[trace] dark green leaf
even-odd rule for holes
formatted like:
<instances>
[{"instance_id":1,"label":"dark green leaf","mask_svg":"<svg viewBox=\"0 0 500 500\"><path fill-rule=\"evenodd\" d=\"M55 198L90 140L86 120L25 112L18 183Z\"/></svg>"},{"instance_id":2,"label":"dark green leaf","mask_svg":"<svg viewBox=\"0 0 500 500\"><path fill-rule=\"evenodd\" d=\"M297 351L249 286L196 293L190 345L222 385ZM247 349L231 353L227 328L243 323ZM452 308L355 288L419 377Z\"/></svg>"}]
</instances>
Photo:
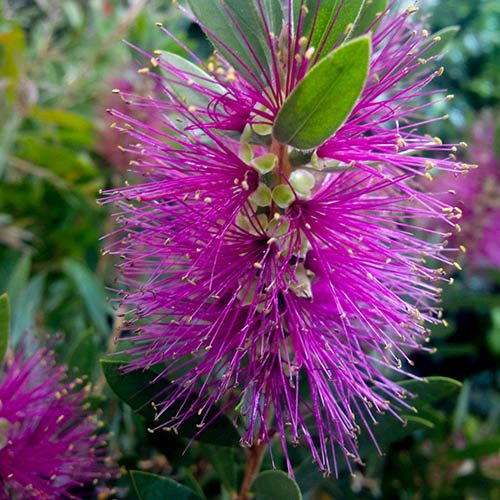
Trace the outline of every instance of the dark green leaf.
<instances>
[{"instance_id":1,"label":"dark green leaf","mask_svg":"<svg viewBox=\"0 0 500 500\"><path fill-rule=\"evenodd\" d=\"M344 36L349 25L354 25L364 4L364 0L323 0L318 4L316 0L306 0L302 3L307 7L307 14L304 20L301 36L309 37L314 26L311 38L311 44L318 52L321 48L321 57L326 56L332 49L338 40ZM298 16L301 0L295 0L294 10L295 24L298 20Z\"/></svg>"},{"instance_id":2,"label":"dark green leaf","mask_svg":"<svg viewBox=\"0 0 500 500\"><path fill-rule=\"evenodd\" d=\"M94 324L100 332L105 333L109 331L109 326L107 318L110 311L106 298L103 286L91 271L79 263L70 259L66 259L63 264L63 269L75 285L77 291L81 297L84 303L88 313Z\"/></svg>"},{"instance_id":3,"label":"dark green leaf","mask_svg":"<svg viewBox=\"0 0 500 500\"><path fill-rule=\"evenodd\" d=\"M403 381L399 384L417 397L412 403L417 407L425 405L431 405L454 394L460 388L462 384L454 379L438 376L433 376L431 377L426 377L423 382L416 380Z\"/></svg>"},{"instance_id":4,"label":"dark green leaf","mask_svg":"<svg viewBox=\"0 0 500 500\"><path fill-rule=\"evenodd\" d=\"M130 471L131 481L139 500L198 500L202 498L185 486L170 479L170 478L158 476L153 474L139 471Z\"/></svg>"},{"instance_id":5,"label":"dark green leaf","mask_svg":"<svg viewBox=\"0 0 500 500\"><path fill-rule=\"evenodd\" d=\"M483 442L471 444L460 450L452 450L449 455L451 460L457 460L478 459L482 457L493 455L498 455L500 452L500 436L491 435Z\"/></svg>"},{"instance_id":6,"label":"dark green leaf","mask_svg":"<svg viewBox=\"0 0 500 500\"><path fill-rule=\"evenodd\" d=\"M138 413L145 417L152 426L156 427L176 416L177 408L173 407L163 413L159 420L155 420L155 411L152 405L153 401L157 401L159 394L166 389L169 384L168 380L162 379L157 381L158 374L152 370L138 371L126 373L122 370L124 365L122 361L108 360L102 360L101 363L103 371L109 385L116 395ZM190 438L196 435L196 439L202 442L223 446L233 446L239 442L240 437L230 420L223 415L216 416L218 411L214 409L204 418L207 422L215 418L200 434L199 422L198 418L193 417L182 424L178 430L179 435ZM190 407L190 401L187 401L185 408Z\"/></svg>"},{"instance_id":7,"label":"dark green leaf","mask_svg":"<svg viewBox=\"0 0 500 500\"><path fill-rule=\"evenodd\" d=\"M469 380L466 380L463 384L460 391L459 398L458 396L453 419L453 428L454 432L459 432L467 418L470 400L471 392L471 384Z\"/></svg>"},{"instance_id":8,"label":"dark green leaf","mask_svg":"<svg viewBox=\"0 0 500 500\"><path fill-rule=\"evenodd\" d=\"M428 59L434 56L443 55L446 50L448 45L454 38L460 30L460 26L449 26L437 32L430 37L428 44L429 48L423 53L423 56Z\"/></svg>"},{"instance_id":9,"label":"dark green leaf","mask_svg":"<svg viewBox=\"0 0 500 500\"><path fill-rule=\"evenodd\" d=\"M98 354L97 348L95 340L94 332L91 330L83 333L77 340L70 352L67 363L69 367L76 369L78 375L87 375L91 377L96 367L96 362Z\"/></svg>"},{"instance_id":10,"label":"dark green leaf","mask_svg":"<svg viewBox=\"0 0 500 500\"><path fill-rule=\"evenodd\" d=\"M9 300L7 294L0 295L0 367L1 365L7 349L9 337L10 325L10 313Z\"/></svg>"},{"instance_id":11,"label":"dark green leaf","mask_svg":"<svg viewBox=\"0 0 500 500\"><path fill-rule=\"evenodd\" d=\"M253 82L252 75L265 83L262 70L259 64L267 71L271 58L271 51L268 45L268 40L264 23L256 0L250 0L243 2L239 0L226 0L222 2L218 0L187 0L195 16L200 22L208 37L214 46L228 61L238 71L251 77L249 81ZM279 35L282 23L282 12L280 0L263 0L261 2L269 31ZM244 68L248 66L249 71Z\"/></svg>"},{"instance_id":12,"label":"dark green leaf","mask_svg":"<svg viewBox=\"0 0 500 500\"><path fill-rule=\"evenodd\" d=\"M345 44L334 51L313 68L297 86L285 101L276 119L273 130L273 135L279 142L293 146L299 149L311 149L320 145L340 128L352 111L363 89L367 77L370 55L371 42L369 36L364 36Z\"/></svg>"},{"instance_id":13,"label":"dark green leaf","mask_svg":"<svg viewBox=\"0 0 500 500\"><path fill-rule=\"evenodd\" d=\"M384 12L388 4L388 0L366 0L360 14L355 27L354 36L358 36L363 34L367 32L370 27L378 17L382 13ZM372 32L376 27L378 23L377 23L371 28Z\"/></svg>"},{"instance_id":14,"label":"dark green leaf","mask_svg":"<svg viewBox=\"0 0 500 500\"><path fill-rule=\"evenodd\" d=\"M431 429L435 426L432 421L415 415L400 415L406 421L403 423L390 414L386 413L378 418L378 424L372 428L377 444L382 452L387 451L390 445L399 441L411 435L416 431L422 429ZM366 431L364 432L359 441L359 448L361 456L366 456L376 450L374 443Z\"/></svg>"},{"instance_id":15,"label":"dark green leaf","mask_svg":"<svg viewBox=\"0 0 500 500\"><path fill-rule=\"evenodd\" d=\"M296 482L290 478L287 474L282 471L276 470L270 470L259 473L252 486L252 492L253 490L255 500L280 500L284 499L289 500L301 500L302 496L301 492Z\"/></svg>"},{"instance_id":16,"label":"dark green leaf","mask_svg":"<svg viewBox=\"0 0 500 500\"><path fill-rule=\"evenodd\" d=\"M232 449L228 449L221 452L221 449L215 446L205 445L203 448L204 453L208 458L208 459L213 466L218 476L222 482L230 492L237 490L237 464L235 456L235 451Z\"/></svg>"}]
</instances>

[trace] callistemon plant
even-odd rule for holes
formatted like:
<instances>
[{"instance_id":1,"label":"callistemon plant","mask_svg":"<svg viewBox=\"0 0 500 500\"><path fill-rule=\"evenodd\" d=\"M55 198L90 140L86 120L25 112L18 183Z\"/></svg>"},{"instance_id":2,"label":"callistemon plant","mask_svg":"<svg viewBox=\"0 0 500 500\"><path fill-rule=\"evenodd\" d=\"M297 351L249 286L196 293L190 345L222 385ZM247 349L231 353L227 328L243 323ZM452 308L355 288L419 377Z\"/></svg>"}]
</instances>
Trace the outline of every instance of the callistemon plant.
<instances>
[{"instance_id":1,"label":"callistemon plant","mask_svg":"<svg viewBox=\"0 0 500 500\"><path fill-rule=\"evenodd\" d=\"M337 457L360 460L357 441L360 431L372 435L371 427L382 412L411 411L406 390L394 381L405 377L410 353L428 342L429 325L441 322L438 298L443 281L442 265L452 263L449 252L443 255L443 241L456 226L459 213L420 189L419 176L431 178L436 170L453 171L468 168L447 155L453 146L420 131L426 123L422 110L437 100L451 98L426 87L444 71L436 62L449 31L431 36L417 18L417 7L400 10L397 2L350 0L211 0L190 2L182 9L201 26L217 50L206 65L185 47L188 59L161 51L144 55L149 64L139 71L157 80L164 97L136 96L117 91L130 106L162 113L162 126L152 127L118 111L110 111L121 129L130 131L133 169L145 182L108 192L105 201L117 203L124 237L107 250L121 255L123 307L127 315L128 371L154 366L165 386L153 399L159 427L176 430L187 420L196 417L200 434L212 423L214 406L236 418L244 446L263 447L275 438L280 440L291 472L286 443L306 443L321 470L337 472ZM426 229L434 218L446 222L446 231Z\"/></svg>"},{"instance_id":2,"label":"callistemon plant","mask_svg":"<svg viewBox=\"0 0 500 500\"><path fill-rule=\"evenodd\" d=\"M479 163L480 168L464 180L462 175L458 175L452 172L445 172L440 175L427 187L447 202L455 204L462 214L460 222L461 231L454 233L450 239L450 244L454 246L462 246L462 250L466 252L465 259L467 266L474 270L493 268L500 268L500 226L498 222L500 214L500 197L498 186L500 179L500 162L495 147L495 138L497 129L493 112L488 110L479 114L472 129L471 146L469 156Z\"/></svg>"},{"instance_id":3,"label":"callistemon plant","mask_svg":"<svg viewBox=\"0 0 500 500\"><path fill-rule=\"evenodd\" d=\"M86 487L93 489L103 481L117 475L106 458L105 436L99 430L100 424L96 417L85 410L84 405L88 393L83 380L67 382L65 368L55 364L54 354L44 347L30 353L27 346L22 346L12 355L8 354L0 368L0 498L33 499L82 498L79 494Z\"/></svg>"}]
</instances>

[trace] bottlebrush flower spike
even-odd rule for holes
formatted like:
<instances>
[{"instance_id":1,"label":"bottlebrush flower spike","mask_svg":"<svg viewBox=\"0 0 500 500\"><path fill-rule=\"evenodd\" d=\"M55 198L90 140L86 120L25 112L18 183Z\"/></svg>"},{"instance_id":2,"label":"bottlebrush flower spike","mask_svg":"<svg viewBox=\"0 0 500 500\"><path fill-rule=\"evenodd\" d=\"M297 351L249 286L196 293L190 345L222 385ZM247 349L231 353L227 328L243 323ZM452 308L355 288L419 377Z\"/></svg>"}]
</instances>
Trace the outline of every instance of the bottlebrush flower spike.
<instances>
[{"instance_id":1,"label":"bottlebrush flower spike","mask_svg":"<svg viewBox=\"0 0 500 500\"><path fill-rule=\"evenodd\" d=\"M201 429L210 423L204 416L216 402L241 414L245 427L243 445L267 442L278 432L286 457L287 441L307 443L321 470L337 472L336 452L360 461L356 440L362 426L369 432L379 413L387 411L398 417L399 408L412 408L404 400L406 393L393 379L406 374L409 353L428 340L428 324L439 322L438 296L444 275L426 264L433 259L451 265L441 243L457 223L445 204L420 190L419 176L429 177L434 170L455 171L459 166L447 154L453 146L417 132L426 123L418 117L435 95L425 87L443 71L432 67L436 56L424 57L440 40L431 38L423 26L410 20L415 8L398 14L395 2L368 25L375 33L347 42L359 12L348 15L355 2L244 2L214 1L190 4L218 51L207 65L191 54L197 65L165 53L145 54L153 66L139 71L150 74L163 87L163 99L121 94L131 105L163 113L163 127L152 127L116 110L111 113L132 136L133 171L144 177L144 183L107 192L106 201L117 203L125 237L109 249L122 256L123 304L127 312L128 340L133 343L128 370L138 370L163 362L162 377L173 382L154 400L159 415L176 406L176 417L165 425L174 429L193 416L198 416ZM330 117L315 121L325 106L336 114L335 99L344 99L345 72L353 72L359 85L359 95L342 104L346 116ZM319 145L305 151L275 139L283 131ZM322 79L327 64L338 79L329 86ZM446 223L446 230L428 229L427 222L438 219ZM320 88L340 94L327 99L314 93ZM357 60L345 57L355 47ZM329 5L331 17L318 11ZM303 99L313 101L309 114ZM292 118L300 111L300 128ZM196 394L196 404L184 404Z\"/></svg>"},{"instance_id":2,"label":"bottlebrush flower spike","mask_svg":"<svg viewBox=\"0 0 500 500\"><path fill-rule=\"evenodd\" d=\"M76 493L84 486L98 483L113 476L114 472L105 459L106 448L103 442L106 436L98 435L99 422L95 417L87 414L82 407L86 396L86 391L77 387L82 385L81 379L71 383L64 382L66 373L63 367L56 366L53 353L43 348L29 355L23 348L5 362L0 374L0 497L7 498L40 499L69 498L79 498Z\"/></svg>"},{"instance_id":3,"label":"bottlebrush flower spike","mask_svg":"<svg viewBox=\"0 0 500 500\"><path fill-rule=\"evenodd\" d=\"M467 264L476 269L500 268L500 196L498 192L498 185L500 181L500 162L495 149L495 142L496 126L494 113L488 109L478 116L472 130L471 145L467 157L478 163L480 168L473 172L464 180L463 175L450 172L444 172L438 176L434 182L426 187L447 203L454 204L461 215L460 225L461 231L452 235L450 239L450 246L455 247L460 246L466 254L465 259ZM467 174L467 169L462 173Z\"/></svg>"}]
</instances>

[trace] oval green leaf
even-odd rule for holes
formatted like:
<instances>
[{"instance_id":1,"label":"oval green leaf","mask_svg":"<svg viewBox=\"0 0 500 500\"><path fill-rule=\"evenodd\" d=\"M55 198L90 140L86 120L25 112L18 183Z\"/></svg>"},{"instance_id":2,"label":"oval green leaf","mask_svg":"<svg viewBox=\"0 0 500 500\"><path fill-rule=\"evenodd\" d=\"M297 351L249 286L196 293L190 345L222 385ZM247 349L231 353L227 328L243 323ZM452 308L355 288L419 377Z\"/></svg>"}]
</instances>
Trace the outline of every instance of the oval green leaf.
<instances>
[{"instance_id":1,"label":"oval green leaf","mask_svg":"<svg viewBox=\"0 0 500 500\"><path fill-rule=\"evenodd\" d=\"M346 40L351 32L347 32L349 25L354 26L364 4L366 0L323 0L318 4L317 0L302 0L303 4L307 9L307 14L305 18L301 35L307 37L311 36L311 44L317 50L321 50L321 57L326 56L332 49L336 42L344 36ZM301 0L295 0L294 3L294 11L295 23L297 23ZM311 31L314 25L314 30L311 35Z\"/></svg>"},{"instance_id":2,"label":"oval green leaf","mask_svg":"<svg viewBox=\"0 0 500 500\"><path fill-rule=\"evenodd\" d=\"M388 4L388 0L366 0L360 14L355 27L354 34L356 36L362 35L368 31L370 27L379 16L382 13L386 10ZM371 27L371 31L375 30L379 22L378 22Z\"/></svg>"},{"instance_id":3,"label":"oval green leaf","mask_svg":"<svg viewBox=\"0 0 500 500\"><path fill-rule=\"evenodd\" d=\"M428 59L434 56L439 56L443 55L446 51L449 44L454 38L460 30L460 26L449 26L437 32L430 37L428 44L428 48L423 54L424 57Z\"/></svg>"},{"instance_id":4,"label":"oval green leaf","mask_svg":"<svg viewBox=\"0 0 500 500\"><path fill-rule=\"evenodd\" d=\"M131 481L139 500L164 500L168 499L183 500L199 500L203 499L193 491L185 486L169 478L160 476L154 474L138 471L130 471Z\"/></svg>"},{"instance_id":5,"label":"oval green leaf","mask_svg":"<svg viewBox=\"0 0 500 500\"><path fill-rule=\"evenodd\" d=\"M237 71L244 74L252 84L256 78L265 83L262 70L259 64L268 72L272 58L272 54L268 44L268 37L266 28L278 36L281 31L283 19L282 9L280 0L260 0L265 19L265 24L260 12L257 0L226 0L222 2L218 0L188 0L188 4L201 25L212 44Z\"/></svg>"},{"instance_id":6,"label":"oval green leaf","mask_svg":"<svg viewBox=\"0 0 500 500\"><path fill-rule=\"evenodd\" d=\"M407 390L416 396L416 399L412 402L417 408L426 404L431 405L452 395L460 389L462 385L459 381L447 377L437 376L423 378L423 381L415 380L409 380L398 383Z\"/></svg>"},{"instance_id":7,"label":"oval green leaf","mask_svg":"<svg viewBox=\"0 0 500 500\"><path fill-rule=\"evenodd\" d=\"M9 300L7 294L0 295L0 365L1 365L7 349L9 336L10 326L10 311Z\"/></svg>"},{"instance_id":8,"label":"oval green leaf","mask_svg":"<svg viewBox=\"0 0 500 500\"><path fill-rule=\"evenodd\" d=\"M277 470L268 470L259 474L252 485L252 490L254 494L254 500L280 500L284 499L289 500L302 500L302 494L296 482L288 476L285 472Z\"/></svg>"},{"instance_id":9,"label":"oval green leaf","mask_svg":"<svg viewBox=\"0 0 500 500\"><path fill-rule=\"evenodd\" d=\"M179 55L165 51L161 51L160 58L160 63L165 64L166 68L162 68L168 80L168 84L174 94L182 101L186 104L205 107L211 99L209 95L208 96L201 91L196 90L188 81L189 79L198 86L208 90L212 94L219 95L223 93L224 89L216 83L214 83L212 77L207 74L204 70ZM172 74L168 70L169 66L183 73L186 77L186 81Z\"/></svg>"},{"instance_id":10,"label":"oval green leaf","mask_svg":"<svg viewBox=\"0 0 500 500\"><path fill-rule=\"evenodd\" d=\"M122 370L126 363L119 360L101 360L102 369L109 386L117 396L137 413L143 416L151 426L156 427L176 416L177 409L175 405L163 414L159 420L155 420L156 413L152 405L152 401L157 401L158 397L171 383L167 379L157 380L158 373L153 370L140 370L127 373ZM196 436L196 440L203 442L220 446L235 446L239 441L240 437L231 421L224 415L217 416L217 408L213 408L205 417L205 421L211 421L200 434L199 418L193 417L182 424L178 430L179 435L189 438ZM185 407L191 406L189 400ZM193 403L195 398L192 396Z\"/></svg>"},{"instance_id":11,"label":"oval green leaf","mask_svg":"<svg viewBox=\"0 0 500 500\"><path fill-rule=\"evenodd\" d=\"M341 127L352 111L364 87L368 72L371 49L371 41L369 36L362 36L340 47L327 56L308 73L287 98L278 114L273 129L273 135L280 142L304 150L315 148L329 138Z\"/></svg>"}]
</instances>

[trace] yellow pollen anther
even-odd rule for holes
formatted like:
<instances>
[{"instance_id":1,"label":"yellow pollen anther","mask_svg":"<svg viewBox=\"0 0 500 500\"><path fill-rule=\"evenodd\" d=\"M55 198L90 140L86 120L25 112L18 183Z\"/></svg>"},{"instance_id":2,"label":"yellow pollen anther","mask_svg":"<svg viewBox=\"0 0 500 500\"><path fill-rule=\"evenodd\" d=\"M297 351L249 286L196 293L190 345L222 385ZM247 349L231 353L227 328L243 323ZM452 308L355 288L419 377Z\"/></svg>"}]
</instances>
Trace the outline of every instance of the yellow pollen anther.
<instances>
[{"instance_id":1,"label":"yellow pollen anther","mask_svg":"<svg viewBox=\"0 0 500 500\"><path fill-rule=\"evenodd\" d=\"M304 56L306 60L310 60L312 57L315 51L315 48L313 47L311 47L306 51Z\"/></svg>"}]
</instances>

